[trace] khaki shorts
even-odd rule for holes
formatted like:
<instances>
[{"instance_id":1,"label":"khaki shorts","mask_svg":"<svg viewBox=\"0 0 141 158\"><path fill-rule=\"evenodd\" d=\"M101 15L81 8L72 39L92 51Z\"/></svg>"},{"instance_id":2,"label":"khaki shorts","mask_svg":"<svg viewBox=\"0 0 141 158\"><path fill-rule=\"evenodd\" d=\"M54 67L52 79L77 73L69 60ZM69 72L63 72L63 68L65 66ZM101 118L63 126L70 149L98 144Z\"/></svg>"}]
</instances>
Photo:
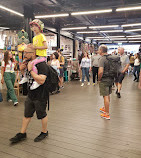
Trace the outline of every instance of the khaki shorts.
<instances>
[{"instance_id":1,"label":"khaki shorts","mask_svg":"<svg viewBox=\"0 0 141 158\"><path fill-rule=\"evenodd\" d=\"M104 82L100 82L99 84L100 96L109 96L112 92L112 85L108 85L108 84Z\"/></svg>"}]
</instances>

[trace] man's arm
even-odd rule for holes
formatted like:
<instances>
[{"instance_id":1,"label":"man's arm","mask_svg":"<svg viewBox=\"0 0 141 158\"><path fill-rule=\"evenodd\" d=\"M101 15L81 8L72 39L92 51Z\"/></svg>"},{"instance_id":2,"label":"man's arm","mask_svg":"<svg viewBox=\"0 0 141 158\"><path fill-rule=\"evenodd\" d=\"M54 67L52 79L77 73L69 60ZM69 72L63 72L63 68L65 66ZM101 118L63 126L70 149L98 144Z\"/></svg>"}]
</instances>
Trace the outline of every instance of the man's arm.
<instances>
[{"instance_id":1,"label":"man's arm","mask_svg":"<svg viewBox=\"0 0 141 158\"><path fill-rule=\"evenodd\" d=\"M103 75L104 68L103 67L99 67L98 74L98 81L101 81L101 79Z\"/></svg>"},{"instance_id":2,"label":"man's arm","mask_svg":"<svg viewBox=\"0 0 141 158\"><path fill-rule=\"evenodd\" d=\"M43 75L39 74L41 75L36 74L36 73L32 71L30 72L33 78L37 83L42 85L42 83L43 85L45 81L47 76Z\"/></svg>"},{"instance_id":3,"label":"man's arm","mask_svg":"<svg viewBox=\"0 0 141 158\"><path fill-rule=\"evenodd\" d=\"M42 74L39 74L39 75L32 71L33 65L32 63L31 65L31 60L28 64L28 72L29 70L33 78L37 83L42 85L42 83L43 85L45 81L47 76Z\"/></svg>"}]
</instances>

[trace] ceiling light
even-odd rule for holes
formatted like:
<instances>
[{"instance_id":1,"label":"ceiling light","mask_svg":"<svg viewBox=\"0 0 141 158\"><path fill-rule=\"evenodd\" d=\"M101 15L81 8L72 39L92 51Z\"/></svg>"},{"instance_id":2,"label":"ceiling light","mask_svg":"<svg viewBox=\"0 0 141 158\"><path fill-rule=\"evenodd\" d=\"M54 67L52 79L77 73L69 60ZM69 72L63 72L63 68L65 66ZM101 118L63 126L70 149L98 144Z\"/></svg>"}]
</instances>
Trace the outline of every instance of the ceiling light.
<instances>
[{"instance_id":1,"label":"ceiling light","mask_svg":"<svg viewBox=\"0 0 141 158\"><path fill-rule=\"evenodd\" d=\"M92 26L88 28L93 29L105 28L118 27L120 26L118 25L106 25L108 26L104 25L106 26Z\"/></svg>"},{"instance_id":2,"label":"ceiling light","mask_svg":"<svg viewBox=\"0 0 141 158\"><path fill-rule=\"evenodd\" d=\"M109 38L121 38L126 36L109 36Z\"/></svg>"},{"instance_id":3,"label":"ceiling light","mask_svg":"<svg viewBox=\"0 0 141 158\"><path fill-rule=\"evenodd\" d=\"M112 12L112 9L108 9L106 10L100 10L90 11L78 12L74 12L70 14L72 15L81 15L92 14L96 14L107 13Z\"/></svg>"},{"instance_id":4,"label":"ceiling light","mask_svg":"<svg viewBox=\"0 0 141 158\"><path fill-rule=\"evenodd\" d=\"M86 38L95 39L93 38L97 39L97 38L101 39L105 39L107 37L88 37Z\"/></svg>"},{"instance_id":5,"label":"ceiling light","mask_svg":"<svg viewBox=\"0 0 141 158\"><path fill-rule=\"evenodd\" d=\"M114 41L114 43L127 43L129 41Z\"/></svg>"},{"instance_id":6,"label":"ceiling light","mask_svg":"<svg viewBox=\"0 0 141 158\"><path fill-rule=\"evenodd\" d=\"M49 15L45 15L35 16L35 18L47 18L60 17L64 17L69 16L68 12L67 14L57 14Z\"/></svg>"},{"instance_id":7,"label":"ceiling light","mask_svg":"<svg viewBox=\"0 0 141 158\"><path fill-rule=\"evenodd\" d=\"M23 17L24 15L18 12L5 7L1 5L0 4L0 9L3 9L4 10L12 13Z\"/></svg>"},{"instance_id":8,"label":"ceiling light","mask_svg":"<svg viewBox=\"0 0 141 158\"><path fill-rule=\"evenodd\" d=\"M108 33L119 32L123 32L123 30L104 30L106 31L101 31L99 32Z\"/></svg>"},{"instance_id":9,"label":"ceiling light","mask_svg":"<svg viewBox=\"0 0 141 158\"><path fill-rule=\"evenodd\" d=\"M141 29L133 29L129 30L125 30L125 32L132 32L141 31Z\"/></svg>"},{"instance_id":10,"label":"ceiling light","mask_svg":"<svg viewBox=\"0 0 141 158\"><path fill-rule=\"evenodd\" d=\"M98 31L87 31L83 32L78 32L76 33L85 34L89 34L94 33L98 33Z\"/></svg>"},{"instance_id":11,"label":"ceiling light","mask_svg":"<svg viewBox=\"0 0 141 158\"><path fill-rule=\"evenodd\" d=\"M129 41L129 43L141 43L141 41Z\"/></svg>"},{"instance_id":12,"label":"ceiling light","mask_svg":"<svg viewBox=\"0 0 141 158\"><path fill-rule=\"evenodd\" d=\"M11 28L4 27L0 27L0 29L5 30L5 29L9 29Z\"/></svg>"},{"instance_id":13,"label":"ceiling light","mask_svg":"<svg viewBox=\"0 0 141 158\"><path fill-rule=\"evenodd\" d=\"M121 26L121 27L125 27L136 26L140 26L141 24L141 23L135 23L133 24L126 24Z\"/></svg>"},{"instance_id":14,"label":"ceiling light","mask_svg":"<svg viewBox=\"0 0 141 158\"><path fill-rule=\"evenodd\" d=\"M130 36L125 36L128 37L141 37L141 35L132 35Z\"/></svg>"},{"instance_id":15,"label":"ceiling light","mask_svg":"<svg viewBox=\"0 0 141 158\"><path fill-rule=\"evenodd\" d=\"M63 28L60 30L76 30L83 29L87 29L87 27L75 27L73 28Z\"/></svg>"},{"instance_id":16,"label":"ceiling light","mask_svg":"<svg viewBox=\"0 0 141 158\"><path fill-rule=\"evenodd\" d=\"M110 40L126 40L126 38L113 38Z\"/></svg>"},{"instance_id":17,"label":"ceiling light","mask_svg":"<svg viewBox=\"0 0 141 158\"><path fill-rule=\"evenodd\" d=\"M96 41L97 40L102 40L100 41L105 40L110 40L108 39L93 39Z\"/></svg>"},{"instance_id":18,"label":"ceiling light","mask_svg":"<svg viewBox=\"0 0 141 158\"><path fill-rule=\"evenodd\" d=\"M117 8L116 10L117 12L124 11L137 10L141 10L141 6L136 6L138 7L131 7L121 8Z\"/></svg>"},{"instance_id":19,"label":"ceiling light","mask_svg":"<svg viewBox=\"0 0 141 158\"><path fill-rule=\"evenodd\" d=\"M128 38L128 40L137 40L141 39L141 38Z\"/></svg>"}]
</instances>

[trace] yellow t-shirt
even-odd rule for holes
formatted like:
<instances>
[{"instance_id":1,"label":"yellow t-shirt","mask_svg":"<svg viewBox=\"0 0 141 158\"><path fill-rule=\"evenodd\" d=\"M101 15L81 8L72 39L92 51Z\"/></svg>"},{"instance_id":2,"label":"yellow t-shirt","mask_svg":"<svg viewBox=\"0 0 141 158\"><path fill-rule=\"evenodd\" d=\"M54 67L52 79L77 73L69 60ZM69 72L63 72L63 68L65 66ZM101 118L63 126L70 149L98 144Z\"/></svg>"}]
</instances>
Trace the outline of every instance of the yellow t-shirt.
<instances>
[{"instance_id":1,"label":"yellow t-shirt","mask_svg":"<svg viewBox=\"0 0 141 158\"><path fill-rule=\"evenodd\" d=\"M46 38L42 33L38 35L33 38L33 45L37 47L44 46L43 42L46 42ZM37 49L36 51L36 55L41 56L47 57L45 56L47 56L47 52L46 49L41 49L43 50Z\"/></svg>"}]
</instances>

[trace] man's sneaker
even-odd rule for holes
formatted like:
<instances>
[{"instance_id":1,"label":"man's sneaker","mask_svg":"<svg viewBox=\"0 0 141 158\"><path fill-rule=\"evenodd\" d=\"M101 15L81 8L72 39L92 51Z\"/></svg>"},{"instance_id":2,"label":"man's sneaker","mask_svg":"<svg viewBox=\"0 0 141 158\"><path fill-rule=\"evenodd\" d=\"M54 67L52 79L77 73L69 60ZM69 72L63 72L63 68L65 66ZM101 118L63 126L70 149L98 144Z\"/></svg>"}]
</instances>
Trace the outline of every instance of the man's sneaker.
<instances>
[{"instance_id":1,"label":"man's sneaker","mask_svg":"<svg viewBox=\"0 0 141 158\"><path fill-rule=\"evenodd\" d=\"M20 80L19 84L23 84L27 82L28 82L28 81L27 77L23 77L21 81Z\"/></svg>"},{"instance_id":2,"label":"man's sneaker","mask_svg":"<svg viewBox=\"0 0 141 158\"><path fill-rule=\"evenodd\" d=\"M97 84L93 83L93 87L94 86Z\"/></svg>"},{"instance_id":3,"label":"man's sneaker","mask_svg":"<svg viewBox=\"0 0 141 158\"><path fill-rule=\"evenodd\" d=\"M106 119L109 120L110 120L110 115L108 115L104 113L100 115L102 116L101 117Z\"/></svg>"},{"instance_id":4,"label":"man's sneaker","mask_svg":"<svg viewBox=\"0 0 141 158\"><path fill-rule=\"evenodd\" d=\"M16 143L26 139L27 135L26 137L26 133L22 134L24 133L17 133L16 136L10 139L11 143Z\"/></svg>"},{"instance_id":5,"label":"man's sneaker","mask_svg":"<svg viewBox=\"0 0 141 158\"><path fill-rule=\"evenodd\" d=\"M41 85L39 84L35 81L34 81L30 88L30 90L33 90L39 87Z\"/></svg>"},{"instance_id":6,"label":"man's sneaker","mask_svg":"<svg viewBox=\"0 0 141 158\"><path fill-rule=\"evenodd\" d=\"M88 82L87 84L89 87L90 83L90 82Z\"/></svg>"},{"instance_id":7,"label":"man's sneaker","mask_svg":"<svg viewBox=\"0 0 141 158\"><path fill-rule=\"evenodd\" d=\"M82 83L81 86L82 88L84 85L84 83Z\"/></svg>"},{"instance_id":8,"label":"man's sneaker","mask_svg":"<svg viewBox=\"0 0 141 158\"><path fill-rule=\"evenodd\" d=\"M44 139L48 136L48 130L47 133L45 133L41 132L39 136L37 136L34 140L34 142L38 142L43 140Z\"/></svg>"},{"instance_id":9,"label":"man's sneaker","mask_svg":"<svg viewBox=\"0 0 141 158\"><path fill-rule=\"evenodd\" d=\"M121 98L121 97L120 93L117 93L117 98Z\"/></svg>"},{"instance_id":10,"label":"man's sneaker","mask_svg":"<svg viewBox=\"0 0 141 158\"><path fill-rule=\"evenodd\" d=\"M105 118L105 113L100 114L101 117L104 118Z\"/></svg>"},{"instance_id":11,"label":"man's sneaker","mask_svg":"<svg viewBox=\"0 0 141 158\"><path fill-rule=\"evenodd\" d=\"M14 106L17 106L18 104L18 102L14 102Z\"/></svg>"},{"instance_id":12,"label":"man's sneaker","mask_svg":"<svg viewBox=\"0 0 141 158\"><path fill-rule=\"evenodd\" d=\"M105 112L105 108L103 106L101 109L100 107L100 112L104 113Z\"/></svg>"}]
</instances>

